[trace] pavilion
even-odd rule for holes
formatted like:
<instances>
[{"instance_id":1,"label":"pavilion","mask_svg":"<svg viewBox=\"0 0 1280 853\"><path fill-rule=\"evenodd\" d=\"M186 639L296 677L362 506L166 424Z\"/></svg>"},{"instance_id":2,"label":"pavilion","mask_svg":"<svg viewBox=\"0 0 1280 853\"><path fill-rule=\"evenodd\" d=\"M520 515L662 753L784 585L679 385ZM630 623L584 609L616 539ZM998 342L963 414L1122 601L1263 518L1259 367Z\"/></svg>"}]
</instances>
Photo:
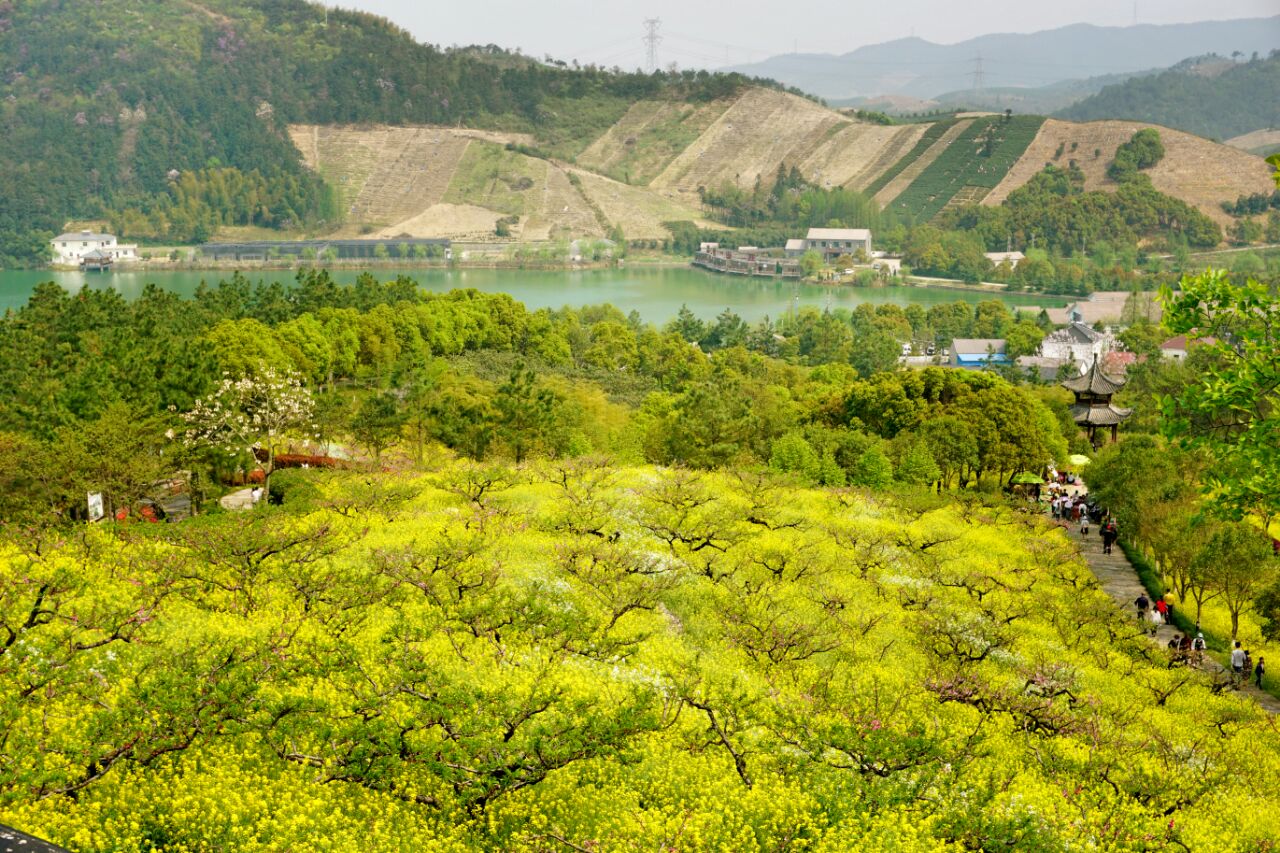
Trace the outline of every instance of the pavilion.
<instances>
[{"instance_id":1,"label":"pavilion","mask_svg":"<svg viewBox=\"0 0 1280 853\"><path fill-rule=\"evenodd\" d=\"M1101 443L1097 438L1097 430L1111 428L1111 442L1116 441L1118 426L1132 414L1132 409L1116 407L1111 403L1111 397L1125 386L1126 379L1106 375L1102 369L1102 359L1098 358L1085 374L1062 383L1063 387L1075 393L1075 401L1070 410L1075 423L1087 432L1091 445L1097 448Z\"/></svg>"}]
</instances>

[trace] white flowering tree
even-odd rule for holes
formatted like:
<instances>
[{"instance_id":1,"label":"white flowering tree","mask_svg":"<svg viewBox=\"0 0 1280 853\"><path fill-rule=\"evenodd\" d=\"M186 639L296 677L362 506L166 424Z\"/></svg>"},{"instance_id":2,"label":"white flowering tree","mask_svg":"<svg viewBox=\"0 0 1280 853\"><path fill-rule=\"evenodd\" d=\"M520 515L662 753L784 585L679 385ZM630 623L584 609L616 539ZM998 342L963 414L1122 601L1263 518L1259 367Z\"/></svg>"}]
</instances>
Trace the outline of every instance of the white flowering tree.
<instances>
[{"instance_id":1,"label":"white flowering tree","mask_svg":"<svg viewBox=\"0 0 1280 853\"><path fill-rule=\"evenodd\" d=\"M314 403L311 394L296 376L267 368L236 378L225 377L213 393L197 402L194 408L182 416L189 426L183 440L188 447L209 446L233 456L261 447L266 453L264 491L269 494L269 483L278 446L288 432L305 430L310 427Z\"/></svg>"}]
</instances>

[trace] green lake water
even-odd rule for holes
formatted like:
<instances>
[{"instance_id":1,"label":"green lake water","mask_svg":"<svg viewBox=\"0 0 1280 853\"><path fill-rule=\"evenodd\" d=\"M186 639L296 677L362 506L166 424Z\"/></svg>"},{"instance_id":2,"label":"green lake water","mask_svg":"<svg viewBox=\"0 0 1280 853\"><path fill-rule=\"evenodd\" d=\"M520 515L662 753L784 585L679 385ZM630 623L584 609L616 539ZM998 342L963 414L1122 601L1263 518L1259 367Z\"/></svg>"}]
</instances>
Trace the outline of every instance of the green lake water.
<instances>
[{"instance_id":1,"label":"green lake water","mask_svg":"<svg viewBox=\"0 0 1280 853\"><path fill-rule=\"evenodd\" d=\"M544 307L577 307L609 303L627 313L635 309L645 321L661 325L675 316L683 304L704 320L712 318L728 307L752 324L768 316L777 320L792 307L852 308L861 303L927 306L958 301L973 303L995 297L1013 307L1061 307L1066 299L1022 294L1003 295L970 291L900 286L876 288L837 287L720 275L688 267L639 267L578 271L535 271L480 269L373 269L377 277L389 280L402 272L420 283L424 289L439 292L460 288L507 293L533 310ZM213 284L231 274L220 271L173 271L90 273L31 270L0 270L0 310L17 308L24 305L36 283L52 280L71 292L87 285L94 289L114 289L126 298L136 298L148 282L189 297L203 280ZM245 273L252 280L293 282L293 272L256 270ZM354 282L361 270L334 270L332 278L342 283Z\"/></svg>"}]
</instances>

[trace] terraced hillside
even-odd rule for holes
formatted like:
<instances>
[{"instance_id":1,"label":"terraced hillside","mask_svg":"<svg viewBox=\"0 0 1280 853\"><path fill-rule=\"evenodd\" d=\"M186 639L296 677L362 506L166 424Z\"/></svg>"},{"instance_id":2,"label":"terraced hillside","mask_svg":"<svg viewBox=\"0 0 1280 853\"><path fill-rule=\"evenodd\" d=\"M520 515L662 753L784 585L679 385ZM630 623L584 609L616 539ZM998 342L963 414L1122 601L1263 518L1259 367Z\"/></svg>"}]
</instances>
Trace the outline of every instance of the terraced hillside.
<instances>
[{"instance_id":1,"label":"terraced hillside","mask_svg":"<svg viewBox=\"0 0 1280 853\"><path fill-rule=\"evenodd\" d=\"M633 105L624 116L603 135L590 144L575 160L579 165L626 183L646 185L665 169L676 157L703 134L732 104L732 100L718 100L697 105L672 101L641 101Z\"/></svg>"},{"instance_id":2,"label":"terraced hillside","mask_svg":"<svg viewBox=\"0 0 1280 853\"><path fill-rule=\"evenodd\" d=\"M882 205L886 205L895 199L910 187L923 172L947 150L956 139L969 129L973 120L963 120L951 124L923 151L919 151L919 146L907 155L905 167L874 194L875 200Z\"/></svg>"},{"instance_id":3,"label":"terraced hillside","mask_svg":"<svg viewBox=\"0 0 1280 853\"><path fill-rule=\"evenodd\" d=\"M412 233L401 226L444 200L445 194L471 144L485 138L524 141L519 135L498 137L480 132L428 126L396 127L378 125L368 127L299 125L290 127L290 135L308 167L317 171L338 191L349 232L369 227L392 234Z\"/></svg>"},{"instance_id":4,"label":"terraced hillside","mask_svg":"<svg viewBox=\"0 0 1280 853\"><path fill-rule=\"evenodd\" d=\"M1166 154L1157 165L1146 171L1156 189L1189 203L1224 225L1233 220L1219 206L1225 201L1234 201L1242 195L1273 191L1272 168L1260 157L1180 131L1158 127ZM998 204L1050 162L1066 167L1072 160L1085 173L1085 189L1110 189L1116 186L1105 175L1119 145L1129 140L1136 131L1153 125L1121 121L1105 121L1078 123L1050 119L1045 121L1024 154L1000 183L982 202L988 205Z\"/></svg>"},{"instance_id":5,"label":"terraced hillside","mask_svg":"<svg viewBox=\"0 0 1280 853\"><path fill-rule=\"evenodd\" d=\"M905 150L911 148L927 129L927 125L910 125L897 127L858 123L852 123L838 130L798 163L801 172L820 185L830 187L840 186L859 190Z\"/></svg>"},{"instance_id":6,"label":"terraced hillside","mask_svg":"<svg viewBox=\"0 0 1280 853\"><path fill-rule=\"evenodd\" d=\"M922 220L930 219L950 205L979 202L998 185L1026 151L1044 120L1036 116L1020 116L1008 119L1003 116L992 116L959 123L953 129L966 125L954 141L920 172L908 188L893 200L892 207Z\"/></svg>"},{"instance_id":7,"label":"terraced hillside","mask_svg":"<svg viewBox=\"0 0 1280 853\"><path fill-rule=\"evenodd\" d=\"M701 220L697 209L642 187L633 187L583 169L572 169L556 162L531 157L506 147L506 143L528 144L531 140L521 135L436 127L293 126L289 131L307 166L321 173L339 192L347 218L340 235L444 237L471 240L493 239L500 218L518 217L511 234L527 241L605 235L613 225L619 225L630 239L660 239L669 235L661 222L677 220Z\"/></svg>"},{"instance_id":8,"label":"terraced hillside","mask_svg":"<svg viewBox=\"0 0 1280 853\"><path fill-rule=\"evenodd\" d=\"M877 201L928 219L949 205L978 202L996 205L1049 163L1075 161L1085 171L1088 188L1112 186L1104 175L1117 147L1143 125L1130 122L1072 123L1029 116L962 117L928 125L883 126L859 122L808 100L774 90L750 89L733 99L700 102L640 101L570 162L528 156L506 143L531 144L526 136L441 127L353 127L295 126L290 132L306 163L339 190L348 219L342 232L490 239L500 217L517 217L512 235L528 240L601 235L617 224L629 238L658 239L668 236L662 222L702 219L698 188L771 181L779 167L797 167L805 178L823 187L843 186L873 194ZM1219 205L1245 194L1270 191L1270 168L1257 156L1181 132L1160 129L1168 154L1150 173L1157 189L1190 203L1222 223L1227 220Z\"/></svg>"},{"instance_id":9,"label":"terraced hillside","mask_svg":"<svg viewBox=\"0 0 1280 853\"><path fill-rule=\"evenodd\" d=\"M1262 156L1267 156L1280 150L1280 129L1268 129L1255 131L1225 140L1224 144L1245 151Z\"/></svg>"},{"instance_id":10,"label":"terraced hillside","mask_svg":"<svg viewBox=\"0 0 1280 853\"><path fill-rule=\"evenodd\" d=\"M752 89L747 91L653 180L649 186L662 191L693 195L699 186L714 187L728 182L750 187L757 179L770 180L781 163L798 164L852 122L840 114L797 96L772 90Z\"/></svg>"}]
</instances>

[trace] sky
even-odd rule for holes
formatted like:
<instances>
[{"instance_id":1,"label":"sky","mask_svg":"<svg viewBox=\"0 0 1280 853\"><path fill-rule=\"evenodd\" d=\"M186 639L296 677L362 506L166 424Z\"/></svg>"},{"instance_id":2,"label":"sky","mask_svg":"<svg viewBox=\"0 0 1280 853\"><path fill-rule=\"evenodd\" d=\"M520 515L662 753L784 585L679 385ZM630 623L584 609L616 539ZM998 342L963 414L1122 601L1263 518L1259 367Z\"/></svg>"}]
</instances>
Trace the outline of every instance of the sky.
<instances>
[{"instance_id":1,"label":"sky","mask_svg":"<svg viewBox=\"0 0 1280 853\"><path fill-rule=\"evenodd\" d=\"M386 16L422 41L443 46L493 43L531 55L627 68L641 67L646 60L642 38L645 19L660 18L659 64L711 68L762 60L769 56L791 52L844 53L861 46L914 35L938 43L952 43L988 33L1037 31L1077 23L1122 27L1134 23L1136 5L1130 0L1077 0L1067 3L1038 0L878 0L652 0L642 3L591 0L342 0L338 5ZM1137 22L1157 24L1280 15L1280 0L1137 0Z\"/></svg>"}]
</instances>

